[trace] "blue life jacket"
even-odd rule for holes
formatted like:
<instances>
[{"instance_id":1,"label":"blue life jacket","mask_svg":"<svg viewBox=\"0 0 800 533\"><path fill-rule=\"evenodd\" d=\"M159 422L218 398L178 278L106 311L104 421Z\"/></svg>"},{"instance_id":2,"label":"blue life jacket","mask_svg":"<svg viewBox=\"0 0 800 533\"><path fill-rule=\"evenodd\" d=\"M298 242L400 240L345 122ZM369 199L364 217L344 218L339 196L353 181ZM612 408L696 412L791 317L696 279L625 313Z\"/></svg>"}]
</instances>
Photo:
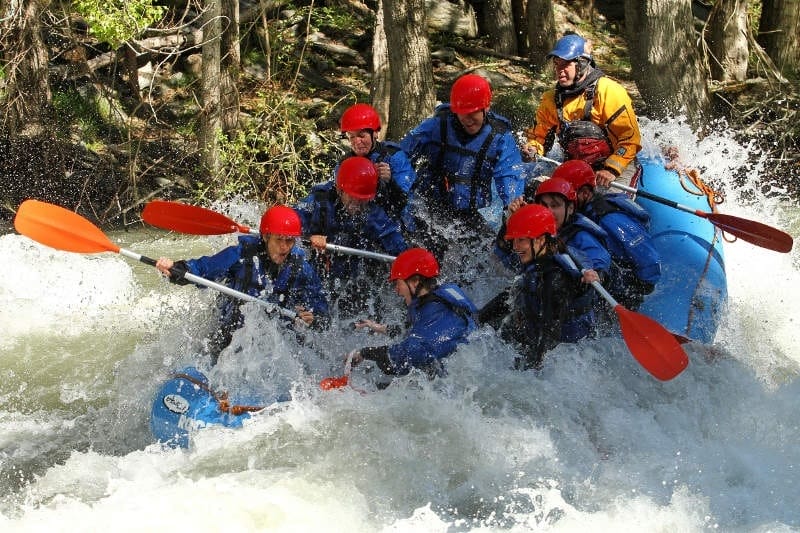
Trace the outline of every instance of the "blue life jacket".
<instances>
[{"instance_id":1,"label":"blue life jacket","mask_svg":"<svg viewBox=\"0 0 800 533\"><path fill-rule=\"evenodd\" d=\"M623 193L601 195L597 193L584 209L584 214L603 228L607 234L606 242L613 261L622 269L632 271L638 279L646 283L655 284L660 279L661 271L660 255L654 245L648 230L650 217L646 210L631 200Z\"/></svg>"},{"instance_id":2,"label":"blue life jacket","mask_svg":"<svg viewBox=\"0 0 800 533\"><path fill-rule=\"evenodd\" d=\"M226 280L228 285L235 290L264 299L285 308L292 309L296 306L302 306L320 316L327 316L329 312L328 303L322 291L321 282L314 269L305 258L305 253L302 248L294 246L283 264L277 265L270 259L261 236L243 235L238 237L238 244L224 249L216 254L186 261L188 269L191 273L211 280ZM237 315L236 321L242 320L238 315L239 303L229 298L224 298L221 305L221 320L226 321L233 320L233 314Z\"/></svg>"},{"instance_id":3,"label":"blue life jacket","mask_svg":"<svg viewBox=\"0 0 800 533\"><path fill-rule=\"evenodd\" d=\"M569 303L580 288L575 278L575 271L564 262L559 253L553 256L538 258L525 265L522 270L522 277L517 286L515 298L515 312L511 324L513 331L511 336L523 346L522 351L525 357L525 368L535 368L540 365L545 353L563 341L562 329L567 320Z\"/></svg>"},{"instance_id":4,"label":"blue life jacket","mask_svg":"<svg viewBox=\"0 0 800 533\"><path fill-rule=\"evenodd\" d=\"M400 145L410 156L417 169L418 183L416 189L435 205L445 205L455 210L473 213L492 204L492 184L493 182L504 207L523 192L525 183L521 175L523 165L519 149L511 130L511 124L506 118L489 111L484 124L476 135L466 134L448 104L442 104L436 108L434 116L423 121L403 138Z\"/></svg>"},{"instance_id":5,"label":"blue life jacket","mask_svg":"<svg viewBox=\"0 0 800 533\"><path fill-rule=\"evenodd\" d=\"M301 218L304 235L326 235L328 243L364 250L380 252L396 256L408 247L402 235L397 221L390 218L382 208L373 201L369 202L364 211L354 216L347 212L339 199L335 187L335 183L331 182L314 186L309 196L297 204L295 208ZM341 279L355 278L361 270L363 258L351 255L339 254L326 254L331 263L327 268L327 274L334 278Z\"/></svg>"},{"instance_id":6,"label":"blue life jacket","mask_svg":"<svg viewBox=\"0 0 800 533\"><path fill-rule=\"evenodd\" d=\"M468 335L477 328L477 308L457 285L447 282L420 298L414 298L408 308L410 327L405 340L389 346L388 353L396 374L400 375L407 374L412 367L423 368L441 374L444 368L437 362L453 353L459 344L466 342Z\"/></svg>"}]
</instances>

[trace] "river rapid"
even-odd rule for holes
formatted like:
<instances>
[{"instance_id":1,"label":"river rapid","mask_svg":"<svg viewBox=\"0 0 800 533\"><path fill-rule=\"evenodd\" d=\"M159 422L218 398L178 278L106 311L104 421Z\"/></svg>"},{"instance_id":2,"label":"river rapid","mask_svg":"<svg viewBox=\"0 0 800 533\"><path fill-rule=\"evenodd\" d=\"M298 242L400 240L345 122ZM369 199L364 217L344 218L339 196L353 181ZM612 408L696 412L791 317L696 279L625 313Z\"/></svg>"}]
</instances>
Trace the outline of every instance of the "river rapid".
<instances>
[{"instance_id":1,"label":"river rapid","mask_svg":"<svg viewBox=\"0 0 800 533\"><path fill-rule=\"evenodd\" d=\"M689 367L674 380L659 383L635 361L619 337L558 346L539 373L511 371L514 351L485 326L447 360L448 377L431 382L418 374L397 380L385 390L376 390L377 369L364 364L353 371L354 388L322 392L319 379L342 374L342 357L348 350L386 340L354 330L343 320L326 335L309 334L303 343L278 320L248 303L246 324L214 369L199 355L214 320L214 292L167 284L153 268L112 253L74 254L46 248L12 231L0 236L0 523L1 531L150 531L175 527L183 531L669 531L800 531L800 350L795 345L800 317L800 251L782 255L742 242L725 243L730 303L713 345L688 344ZM752 148L736 142L724 131L699 141L682 122L658 124L642 119L647 151L675 143L686 162L702 168L704 179L727 193L719 210L800 234L800 210L780 189L757 186L765 165L748 163ZM190 363L206 370L215 388L252 398L290 391L294 400L255 416L240 429L207 428L193 435L188 449L172 449L153 442L147 426L153 394L171 372ZM151 257L185 258L211 253L235 241L233 236L193 237L140 228L106 234L123 247ZM481 305L512 277L483 252L472 250L442 265L450 279L471 280L467 292ZM256 225L262 208L241 201L215 207L242 224ZM390 320L402 320L403 304L387 284L378 286Z\"/></svg>"}]
</instances>

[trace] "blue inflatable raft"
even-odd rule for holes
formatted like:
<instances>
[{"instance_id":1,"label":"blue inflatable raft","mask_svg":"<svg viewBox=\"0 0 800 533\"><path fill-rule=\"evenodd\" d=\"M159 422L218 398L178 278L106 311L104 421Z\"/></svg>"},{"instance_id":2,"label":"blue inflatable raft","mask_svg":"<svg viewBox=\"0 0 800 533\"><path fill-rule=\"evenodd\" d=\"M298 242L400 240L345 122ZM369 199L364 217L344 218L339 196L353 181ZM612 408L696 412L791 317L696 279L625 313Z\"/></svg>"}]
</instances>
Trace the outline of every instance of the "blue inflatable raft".
<instances>
[{"instance_id":1,"label":"blue inflatable raft","mask_svg":"<svg viewBox=\"0 0 800 533\"><path fill-rule=\"evenodd\" d=\"M241 427L244 421L254 412L265 407L244 402L229 401L226 396L213 391L206 376L194 367L187 367L173 374L160 388L154 398L151 410L150 425L151 432L155 439L174 447L188 447L190 433L201 428L216 425L233 428ZM269 403L288 401L288 396L282 396Z\"/></svg>"},{"instance_id":2,"label":"blue inflatable raft","mask_svg":"<svg viewBox=\"0 0 800 533\"><path fill-rule=\"evenodd\" d=\"M727 300L727 286L724 261L722 232L706 219L642 197L637 197L636 201L651 214L650 233L661 256L662 275L653 293L646 297L639 311L657 321L670 331L696 341L708 344L713 343ZM677 171L666 169L661 158L643 158L639 156L642 172L636 185L638 189L702 211L710 211L707 196L686 180L682 181Z\"/></svg>"}]
</instances>

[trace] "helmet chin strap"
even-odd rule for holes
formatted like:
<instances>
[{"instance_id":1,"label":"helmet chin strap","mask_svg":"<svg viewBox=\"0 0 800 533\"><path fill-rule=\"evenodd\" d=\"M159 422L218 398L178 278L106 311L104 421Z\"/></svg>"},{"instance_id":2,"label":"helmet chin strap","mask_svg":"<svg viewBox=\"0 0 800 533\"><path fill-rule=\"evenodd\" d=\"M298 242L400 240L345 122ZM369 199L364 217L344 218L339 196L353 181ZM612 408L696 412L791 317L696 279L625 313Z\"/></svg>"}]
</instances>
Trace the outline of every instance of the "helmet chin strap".
<instances>
[{"instance_id":1,"label":"helmet chin strap","mask_svg":"<svg viewBox=\"0 0 800 533\"><path fill-rule=\"evenodd\" d=\"M576 83L580 82L583 79L584 75L588 73L591 64L590 60L584 57L578 57L576 60Z\"/></svg>"},{"instance_id":2,"label":"helmet chin strap","mask_svg":"<svg viewBox=\"0 0 800 533\"><path fill-rule=\"evenodd\" d=\"M408 280L403 280L406 284L409 291L414 299L418 298L418 294L420 289L420 283L417 283L412 292L412 290L410 284L409 285Z\"/></svg>"},{"instance_id":3,"label":"helmet chin strap","mask_svg":"<svg viewBox=\"0 0 800 533\"><path fill-rule=\"evenodd\" d=\"M547 247L547 241L545 240L538 250L536 250L535 245L536 239L532 237L531 242L531 246L534 250L534 256L533 254L534 259L535 259L543 255ZM546 240L548 238L546 234L545 233Z\"/></svg>"}]
</instances>

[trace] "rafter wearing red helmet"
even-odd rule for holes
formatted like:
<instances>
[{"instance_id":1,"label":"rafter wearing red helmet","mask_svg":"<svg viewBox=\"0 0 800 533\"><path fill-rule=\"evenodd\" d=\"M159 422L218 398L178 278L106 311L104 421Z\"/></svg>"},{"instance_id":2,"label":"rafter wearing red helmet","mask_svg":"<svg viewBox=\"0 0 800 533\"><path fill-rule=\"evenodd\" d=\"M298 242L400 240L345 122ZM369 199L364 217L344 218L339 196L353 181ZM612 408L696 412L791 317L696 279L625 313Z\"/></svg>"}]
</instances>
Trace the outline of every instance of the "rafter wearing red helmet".
<instances>
[{"instance_id":1,"label":"rafter wearing red helmet","mask_svg":"<svg viewBox=\"0 0 800 533\"><path fill-rule=\"evenodd\" d=\"M523 355L515 361L515 367L522 370L541 367L546 353L564 340L562 330L568 318L569 304L583 291L575 276L580 274L567 267L560 254L564 251L563 245L556 237L556 221L551 211L543 206L535 204L523 205L509 217L503 238L512 242L513 251L519 261L521 276L512 289L500 293L482 308L479 315L481 322L488 323L500 331L502 337L515 344Z\"/></svg>"},{"instance_id":2,"label":"rafter wearing red helmet","mask_svg":"<svg viewBox=\"0 0 800 533\"><path fill-rule=\"evenodd\" d=\"M613 296L628 309L635 310L641 305L645 296L653 291L661 275L661 266L660 255L654 244L649 232L649 213L623 193L609 193L603 194L596 191L596 183L594 173L586 162L578 160L564 162L554 171L553 178L566 179L576 191L578 211L604 229L607 233L606 244L612 260L609 281L606 287Z\"/></svg>"},{"instance_id":3,"label":"rafter wearing red helmet","mask_svg":"<svg viewBox=\"0 0 800 533\"><path fill-rule=\"evenodd\" d=\"M459 77L451 87L450 102L437 107L433 117L424 120L407 134L400 143L416 167L418 179L417 191L431 209L439 212L449 219L455 218L472 222L478 219L476 210L490 206L495 189L503 206L522 193L524 186L521 155L508 119L490 111L492 91L489 83L484 77L471 73Z\"/></svg>"},{"instance_id":4,"label":"rafter wearing red helmet","mask_svg":"<svg viewBox=\"0 0 800 533\"><path fill-rule=\"evenodd\" d=\"M261 297L282 307L296 311L300 320L313 327L325 327L329 322L329 307L316 271L306 259L305 252L296 242L302 231L300 217L291 207L279 205L270 208L263 214L259 226L260 235L240 235L236 245L228 247L213 255L193 259L177 261L162 257L157 260L156 267L172 282L180 284L188 283L182 276L187 272L208 279L224 281L233 289L254 296ZM243 324L243 317L238 301L223 297L219 300L220 310L220 326L208 344L208 350L214 365L220 353L231 341L233 332Z\"/></svg>"},{"instance_id":5,"label":"rafter wearing red helmet","mask_svg":"<svg viewBox=\"0 0 800 533\"><path fill-rule=\"evenodd\" d=\"M391 141L379 141L376 134L381 130L381 122L378 112L367 103L357 103L346 109L340 118L340 130L349 143L350 153L345 157L358 156L367 158L375 164L379 179L375 200L387 213L392 218L398 221L408 236L415 229L409 203L412 198L412 188L416 180L416 173L408 157L399 144ZM338 164L334 174L338 172Z\"/></svg>"},{"instance_id":6,"label":"rafter wearing red helmet","mask_svg":"<svg viewBox=\"0 0 800 533\"><path fill-rule=\"evenodd\" d=\"M402 340L390 345L364 348L350 352L347 356L355 366L365 360L375 361L378 367L387 375L405 375L413 368L419 368L431 378L445 375L443 360L454 352L459 344L467 342L467 337L476 327L477 309L460 287L452 283L438 284L437 279L440 272L438 261L430 251L422 248L411 248L397 256L391 267L389 279L394 285L395 291L404 301L408 310L408 327ZM356 323L356 328L367 328L375 332L397 337L402 328L378 323L371 320L362 320Z\"/></svg>"},{"instance_id":7,"label":"rafter wearing red helmet","mask_svg":"<svg viewBox=\"0 0 800 533\"><path fill-rule=\"evenodd\" d=\"M380 252L396 256L407 248L399 223L388 216L384 209L374 201L377 191L378 175L374 164L367 158L355 156L346 159L339 165L335 180L314 186L309 195L295 206L302 220L303 234L309 238L313 249L312 262L326 285L330 299L339 299L339 309L347 313L359 312L366 303L375 283L374 277L381 271L376 262L358 256L326 253L326 244L334 244L351 248Z\"/></svg>"}]
</instances>

